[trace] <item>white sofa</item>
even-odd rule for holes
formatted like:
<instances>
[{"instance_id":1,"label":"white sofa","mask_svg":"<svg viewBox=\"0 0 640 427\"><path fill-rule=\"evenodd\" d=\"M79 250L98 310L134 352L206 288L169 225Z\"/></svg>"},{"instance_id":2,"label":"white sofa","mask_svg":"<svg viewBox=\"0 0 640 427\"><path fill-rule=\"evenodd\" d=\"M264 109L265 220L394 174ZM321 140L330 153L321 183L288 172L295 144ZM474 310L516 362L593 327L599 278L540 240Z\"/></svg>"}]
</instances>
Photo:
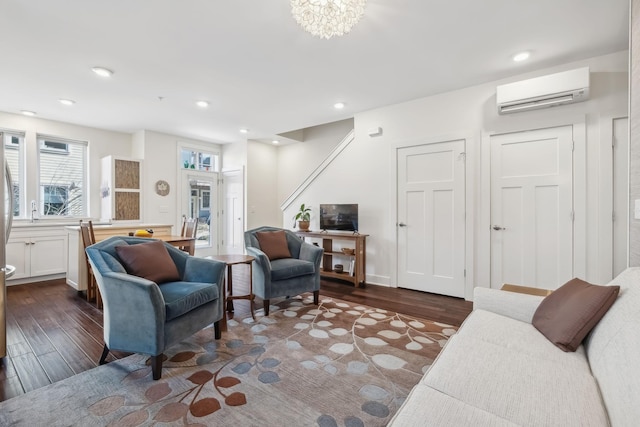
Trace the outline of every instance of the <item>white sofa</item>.
<instances>
[{"instance_id":1,"label":"white sofa","mask_svg":"<svg viewBox=\"0 0 640 427\"><path fill-rule=\"evenodd\" d=\"M611 282L621 287L617 300L574 353L566 353L555 346L531 325L531 319L542 297L476 287L474 295L474 309L458 331L448 342L432 366L412 391L389 425L394 427L405 426L640 426L640 268L629 268Z\"/></svg>"}]
</instances>

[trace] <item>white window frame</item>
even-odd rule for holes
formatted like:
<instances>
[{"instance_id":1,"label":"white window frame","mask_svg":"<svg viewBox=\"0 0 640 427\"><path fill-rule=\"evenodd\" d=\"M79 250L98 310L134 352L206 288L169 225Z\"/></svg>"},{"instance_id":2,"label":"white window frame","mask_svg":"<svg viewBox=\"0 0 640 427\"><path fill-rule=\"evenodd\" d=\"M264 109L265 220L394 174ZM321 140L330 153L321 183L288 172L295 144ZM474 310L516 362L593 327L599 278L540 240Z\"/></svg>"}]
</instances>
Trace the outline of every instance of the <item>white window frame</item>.
<instances>
[{"instance_id":1,"label":"white window frame","mask_svg":"<svg viewBox=\"0 0 640 427\"><path fill-rule=\"evenodd\" d=\"M88 155L88 141L74 140L61 137L42 134L37 134L36 138L37 142L37 164L36 162L37 171L36 175L37 200L38 211L41 218L87 218L90 200L88 190L88 164L89 160ZM58 154L62 156L70 156L69 147L71 144L79 146L83 148L82 169L82 186L81 184L82 198L81 211L75 214L71 213L64 215L44 215L44 188L41 179L41 152L45 153ZM54 143L65 144L66 149L59 149L45 146L45 141ZM44 184L47 185L55 185L53 184Z\"/></svg>"},{"instance_id":2,"label":"white window frame","mask_svg":"<svg viewBox=\"0 0 640 427\"><path fill-rule=\"evenodd\" d=\"M198 175L202 177L206 176L213 181L212 192L210 195L210 206L215 207L215 211L210 208L210 245L196 245L196 252L198 256L217 255L218 253L220 241L220 228L218 216L218 211L220 204L219 175L222 164L222 149L220 145L215 143L205 143L176 141L176 163L179 182L177 186L177 198L179 202L177 224L181 224L182 219L182 215L188 213L188 205L190 194L188 190L188 183L190 175ZM214 164L209 167L209 170L203 170L197 169L185 168L182 159L182 150L206 154L210 154L215 159Z\"/></svg>"},{"instance_id":3,"label":"white window frame","mask_svg":"<svg viewBox=\"0 0 640 427\"><path fill-rule=\"evenodd\" d=\"M178 161L178 168L181 169L201 172L206 173L218 173L220 168L221 158L221 154L219 149L213 149L206 147L183 144L184 143L178 143L178 153L177 157ZM187 162L182 159L182 155L184 151L196 153L196 157L199 157L192 162ZM201 165L199 159L208 156L215 164L206 166L203 161Z\"/></svg>"},{"instance_id":4,"label":"white window frame","mask_svg":"<svg viewBox=\"0 0 640 427\"><path fill-rule=\"evenodd\" d=\"M25 132L12 130L0 129L0 133L3 134L3 141L5 152L8 150L18 150L18 169L17 173L12 172L11 176L14 186L17 186L19 190L17 206L18 208L18 216L12 217L15 219L23 219L27 217L26 208L26 178L25 149ZM15 145L7 142L14 137L19 138L19 144Z\"/></svg>"},{"instance_id":5,"label":"white window frame","mask_svg":"<svg viewBox=\"0 0 640 427\"><path fill-rule=\"evenodd\" d=\"M63 154L69 154L69 142L64 142L58 141L51 138L38 138L39 145L39 152L43 152ZM64 148L60 148L49 146L48 147L47 143L52 143L57 144L64 145Z\"/></svg>"}]
</instances>

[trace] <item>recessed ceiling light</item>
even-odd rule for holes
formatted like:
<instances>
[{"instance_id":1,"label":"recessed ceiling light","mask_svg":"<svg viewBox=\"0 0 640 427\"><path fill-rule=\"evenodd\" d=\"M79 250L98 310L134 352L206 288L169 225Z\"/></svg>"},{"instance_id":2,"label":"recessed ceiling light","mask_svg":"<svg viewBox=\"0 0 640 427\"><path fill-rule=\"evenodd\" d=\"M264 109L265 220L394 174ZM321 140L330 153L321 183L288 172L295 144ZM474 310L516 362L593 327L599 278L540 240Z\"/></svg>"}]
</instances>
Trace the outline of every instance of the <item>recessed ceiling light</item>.
<instances>
[{"instance_id":1,"label":"recessed ceiling light","mask_svg":"<svg viewBox=\"0 0 640 427\"><path fill-rule=\"evenodd\" d=\"M245 128L241 129L240 128L240 133L241 133L245 134L249 132L249 130Z\"/></svg>"},{"instance_id":2,"label":"recessed ceiling light","mask_svg":"<svg viewBox=\"0 0 640 427\"><path fill-rule=\"evenodd\" d=\"M205 101L197 101L196 104L198 107L205 108L209 106L209 102Z\"/></svg>"},{"instance_id":3,"label":"recessed ceiling light","mask_svg":"<svg viewBox=\"0 0 640 427\"><path fill-rule=\"evenodd\" d=\"M524 52L520 52L514 55L512 59L516 62L519 62L527 60L530 56L530 52L526 51L522 51Z\"/></svg>"},{"instance_id":4,"label":"recessed ceiling light","mask_svg":"<svg viewBox=\"0 0 640 427\"><path fill-rule=\"evenodd\" d=\"M280 141L278 140L272 140L272 144L276 145L279 144Z\"/></svg>"},{"instance_id":5,"label":"recessed ceiling light","mask_svg":"<svg viewBox=\"0 0 640 427\"><path fill-rule=\"evenodd\" d=\"M92 71L96 74L102 77L110 77L113 75L113 71L103 67L99 67L97 66L92 68Z\"/></svg>"},{"instance_id":6,"label":"recessed ceiling light","mask_svg":"<svg viewBox=\"0 0 640 427\"><path fill-rule=\"evenodd\" d=\"M36 114L35 112L27 110L23 110L20 112L24 115L29 116L35 116Z\"/></svg>"},{"instance_id":7,"label":"recessed ceiling light","mask_svg":"<svg viewBox=\"0 0 640 427\"><path fill-rule=\"evenodd\" d=\"M337 109L343 109L345 107L345 103L341 102L338 102L334 104L334 108Z\"/></svg>"},{"instance_id":8,"label":"recessed ceiling light","mask_svg":"<svg viewBox=\"0 0 640 427\"><path fill-rule=\"evenodd\" d=\"M59 102L64 105L69 106L74 105L75 103L75 101L68 99L59 99Z\"/></svg>"}]
</instances>

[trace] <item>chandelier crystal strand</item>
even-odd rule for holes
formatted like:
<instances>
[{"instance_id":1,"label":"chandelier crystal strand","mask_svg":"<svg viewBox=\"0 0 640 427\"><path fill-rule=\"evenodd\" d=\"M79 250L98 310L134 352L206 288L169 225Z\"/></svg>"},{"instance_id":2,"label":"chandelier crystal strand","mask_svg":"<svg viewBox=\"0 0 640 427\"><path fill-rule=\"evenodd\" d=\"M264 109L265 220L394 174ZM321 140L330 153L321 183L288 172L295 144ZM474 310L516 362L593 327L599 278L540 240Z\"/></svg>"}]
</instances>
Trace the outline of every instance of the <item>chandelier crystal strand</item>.
<instances>
[{"instance_id":1,"label":"chandelier crystal strand","mask_svg":"<svg viewBox=\"0 0 640 427\"><path fill-rule=\"evenodd\" d=\"M348 33L355 24L359 21L363 14L366 3L366 0L291 0L292 14L297 23L306 31L321 38L329 39L334 36L340 36Z\"/></svg>"}]
</instances>

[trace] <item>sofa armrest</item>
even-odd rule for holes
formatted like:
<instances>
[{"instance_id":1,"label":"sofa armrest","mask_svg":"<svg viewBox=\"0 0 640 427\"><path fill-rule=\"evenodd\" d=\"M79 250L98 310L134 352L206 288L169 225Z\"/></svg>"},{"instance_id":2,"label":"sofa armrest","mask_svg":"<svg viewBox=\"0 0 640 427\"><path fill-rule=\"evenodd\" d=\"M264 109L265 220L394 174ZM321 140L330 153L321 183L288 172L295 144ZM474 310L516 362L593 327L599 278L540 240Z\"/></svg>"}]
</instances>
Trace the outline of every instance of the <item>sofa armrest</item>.
<instances>
[{"instance_id":1,"label":"sofa armrest","mask_svg":"<svg viewBox=\"0 0 640 427\"><path fill-rule=\"evenodd\" d=\"M247 246L246 249L247 254L255 257L254 264L254 286L255 284L255 275L257 274L261 277L264 282L270 282L271 278L271 264L269 259L264 252L259 249L255 247Z\"/></svg>"},{"instance_id":2,"label":"sofa armrest","mask_svg":"<svg viewBox=\"0 0 640 427\"><path fill-rule=\"evenodd\" d=\"M322 258L323 252L324 252L323 248L304 242L303 242L300 249L299 259L312 262L318 271Z\"/></svg>"},{"instance_id":3,"label":"sofa armrest","mask_svg":"<svg viewBox=\"0 0 640 427\"><path fill-rule=\"evenodd\" d=\"M96 277L104 302L105 327L104 332L105 343L110 349L145 352L152 355L157 349L162 347L163 331L166 315L164 299L156 283L140 277L118 272L108 272L102 275L98 272Z\"/></svg>"},{"instance_id":4,"label":"sofa armrest","mask_svg":"<svg viewBox=\"0 0 640 427\"><path fill-rule=\"evenodd\" d=\"M473 310L481 309L505 316L528 323L531 323L534 314L538 306L545 297L480 287L475 287L474 291Z\"/></svg>"},{"instance_id":5,"label":"sofa armrest","mask_svg":"<svg viewBox=\"0 0 640 427\"><path fill-rule=\"evenodd\" d=\"M220 289L223 283L226 263L219 261L210 259L188 256L186 260L186 266L184 276L184 280L188 282L216 283Z\"/></svg>"}]
</instances>

